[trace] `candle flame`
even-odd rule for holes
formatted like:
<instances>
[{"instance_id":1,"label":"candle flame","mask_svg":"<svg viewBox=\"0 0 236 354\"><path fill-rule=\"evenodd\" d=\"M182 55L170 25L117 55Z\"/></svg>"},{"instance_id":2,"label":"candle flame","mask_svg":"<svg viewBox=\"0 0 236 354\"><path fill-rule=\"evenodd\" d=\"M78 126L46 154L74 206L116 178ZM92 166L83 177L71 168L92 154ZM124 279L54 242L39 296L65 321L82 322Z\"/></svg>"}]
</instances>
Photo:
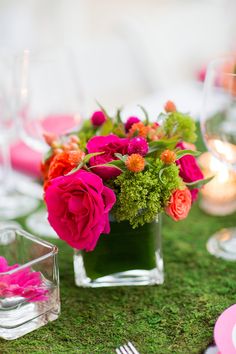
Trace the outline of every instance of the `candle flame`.
<instances>
[{"instance_id":1,"label":"candle flame","mask_svg":"<svg viewBox=\"0 0 236 354\"><path fill-rule=\"evenodd\" d=\"M215 157L211 156L210 163L210 170L215 174L218 181L223 184L224 183L229 180L229 172L227 167L218 160Z\"/></svg>"}]
</instances>

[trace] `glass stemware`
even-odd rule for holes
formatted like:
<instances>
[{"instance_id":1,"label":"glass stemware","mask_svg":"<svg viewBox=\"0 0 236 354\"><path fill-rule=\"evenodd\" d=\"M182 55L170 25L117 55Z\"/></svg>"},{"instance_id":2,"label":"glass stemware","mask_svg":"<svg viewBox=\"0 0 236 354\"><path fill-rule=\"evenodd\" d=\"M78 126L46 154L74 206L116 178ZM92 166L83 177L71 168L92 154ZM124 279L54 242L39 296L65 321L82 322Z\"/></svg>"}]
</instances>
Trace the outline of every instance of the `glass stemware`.
<instances>
[{"instance_id":1,"label":"glass stemware","mask_svg":"<svg viewBox=\"0 0 236 354\"><path fill-rule=\"evenodd\" d=\"M214 60L209 66L204 86L204 94L201 121L201 128L204 139L209 151L220 161L224 163L230 169L236 170L236 59L232 57ZM236 260L236 228L222 229L214 235L208 240L207 247L208 251L215 256L230 260Z\"/></svg>"},{"instance_id":2,"label":"glass stemware","mask_svg":"<svg viewBox=\"0 0 236 354\"><path fill-rule=\"evenodd\" d=\"M0 140L1 170L1 175L0 180L1 184L0 193L0 220L3 221L20 217L26 215L36 208L38 204L37 200L28 196L24 195L17 190L17 183L13 180L10 155L9 146L16 136L16 127L14 119L15 111L15 100L13 80L13 56L3 48L0 52L0 75L1 79L0 88Z\"/></svg>"},{"instance_id":3,"label":"glass stemware","mask_svg":"<svg viewBox=\"0 0 236 354\"><path fill-rule=\"evenodd\" d=\"M74 68L74 63L71 52L64 49L51 49L34 53L26 49L16 60L16 85L18 100L18 118L22 138L29 147L44 154L49 150L49 146L45 142L44 136L50 134L57 135L71 131L81 123L81 118L79 111L80 94L76 80L76 74ZM56 237L55 233L48 223L46 213L43 209L31 215L26 221L26 224L29 229L35 232L40 236L47 236Z\"/></svg>"}]
</instances>

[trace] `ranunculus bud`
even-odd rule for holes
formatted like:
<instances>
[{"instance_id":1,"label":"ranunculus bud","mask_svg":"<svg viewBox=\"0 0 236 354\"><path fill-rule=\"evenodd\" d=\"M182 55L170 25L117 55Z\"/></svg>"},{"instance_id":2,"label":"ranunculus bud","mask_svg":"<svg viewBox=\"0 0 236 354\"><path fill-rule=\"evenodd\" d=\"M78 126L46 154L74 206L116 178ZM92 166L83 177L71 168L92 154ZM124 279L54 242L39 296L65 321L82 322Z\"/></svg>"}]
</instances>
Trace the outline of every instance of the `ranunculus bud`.
<instances>
[{"instance_id":1,"label":"ranunculus bud","mask_svg":"<svg viewBox=\"0 0 236 354\"><path fill-rule=\"evenodd\" d=\"M172 101L168 100L170 101L167 101L164 107L165 111L168 113L172 112L176 112L177 110L175 105Z\"/></svg>"},{"instance_id":2,"label":"ranunculus bud","mask_svg":"<svg viewBox=\"0 0 236 354\"><path fill-rule=\"evenodd\" d=\"M96 127L98 127L102 125L106 120L106 118L105 114L101 111L95 111L92 115L91 120L92 124Z\"/></svg>"},{"instance_id":3,"label":"ranunculus bud","mask_svg":"<svg viewBox=\"0 0 236 354\"><path fill-rule=\"evenodd\" d=\"M140 119L138 117L132 116L128 118L125 124L125 131L128 132L134 123L136 123L140 122Z\"/></svg>"}]
</instances>

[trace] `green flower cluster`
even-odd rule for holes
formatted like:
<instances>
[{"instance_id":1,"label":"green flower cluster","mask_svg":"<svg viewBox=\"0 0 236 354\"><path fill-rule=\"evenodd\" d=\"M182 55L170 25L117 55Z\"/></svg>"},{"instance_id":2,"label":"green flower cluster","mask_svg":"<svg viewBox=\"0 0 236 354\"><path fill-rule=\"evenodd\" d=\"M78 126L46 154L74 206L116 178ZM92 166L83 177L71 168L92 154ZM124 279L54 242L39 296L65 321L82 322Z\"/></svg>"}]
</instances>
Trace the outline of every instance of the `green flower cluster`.
<instances>
[{"instance_id":1,"label":"green flower cluster","mask_svg":"<svg viewBox=\"0 0 236 354\"><path fill-rule=\"evenodd\" d=\"M170 138L174 136L181 140L187 141L188 142L193 143L195 142L197 138L196 132L196 127L195 123L191 117L182 113L178 112L172 112L171 114L167 115L164 121L163 128L165 134Z\"/></svg>"},{"instance_id":2,"label":"green flower cluster","mask_svg":"<svg viewBox=\"0 0 236 354\"><path fill-rule=\"evenodd\" d=\"M151 164L149 164L147 170L137 173L133 173L127 170L115 179L114 182L117 201L112 211L113 215L117 221L121 221L128 220L133 228L144 225L146 223L152 222L156 217L158 213L162 212L164 208L171 196L174 190L181 187L182 181L179 175L179 168L174 163L166 167L160 159L155 160L153 159Z\"/></svg>"}]
</instances>

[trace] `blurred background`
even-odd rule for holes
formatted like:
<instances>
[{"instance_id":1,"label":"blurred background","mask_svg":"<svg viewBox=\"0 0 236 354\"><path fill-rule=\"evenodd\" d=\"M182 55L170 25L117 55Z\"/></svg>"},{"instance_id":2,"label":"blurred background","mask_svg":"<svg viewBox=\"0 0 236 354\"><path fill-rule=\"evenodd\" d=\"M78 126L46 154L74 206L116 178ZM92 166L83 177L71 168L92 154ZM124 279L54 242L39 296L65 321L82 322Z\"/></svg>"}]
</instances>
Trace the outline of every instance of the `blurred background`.
<instances>
[{"instance_id":1,"label":"blurred background","mask_svg":"<svg viewBox=\"0 0 236 354\"><path fill-rule=\"evenodd\" d=\"M75 74L78 83L83 110L86 114L95 108L95 98L108 108L139 101L144 97L197 79L201 70L211 58L236 51L236 0L121 0L117 1L99 0L0 0L0 40L16 51L26 48L35 49L56 46L64 46L70 49L73 54L73 62Z\"/></svg>"}]
</instances>

